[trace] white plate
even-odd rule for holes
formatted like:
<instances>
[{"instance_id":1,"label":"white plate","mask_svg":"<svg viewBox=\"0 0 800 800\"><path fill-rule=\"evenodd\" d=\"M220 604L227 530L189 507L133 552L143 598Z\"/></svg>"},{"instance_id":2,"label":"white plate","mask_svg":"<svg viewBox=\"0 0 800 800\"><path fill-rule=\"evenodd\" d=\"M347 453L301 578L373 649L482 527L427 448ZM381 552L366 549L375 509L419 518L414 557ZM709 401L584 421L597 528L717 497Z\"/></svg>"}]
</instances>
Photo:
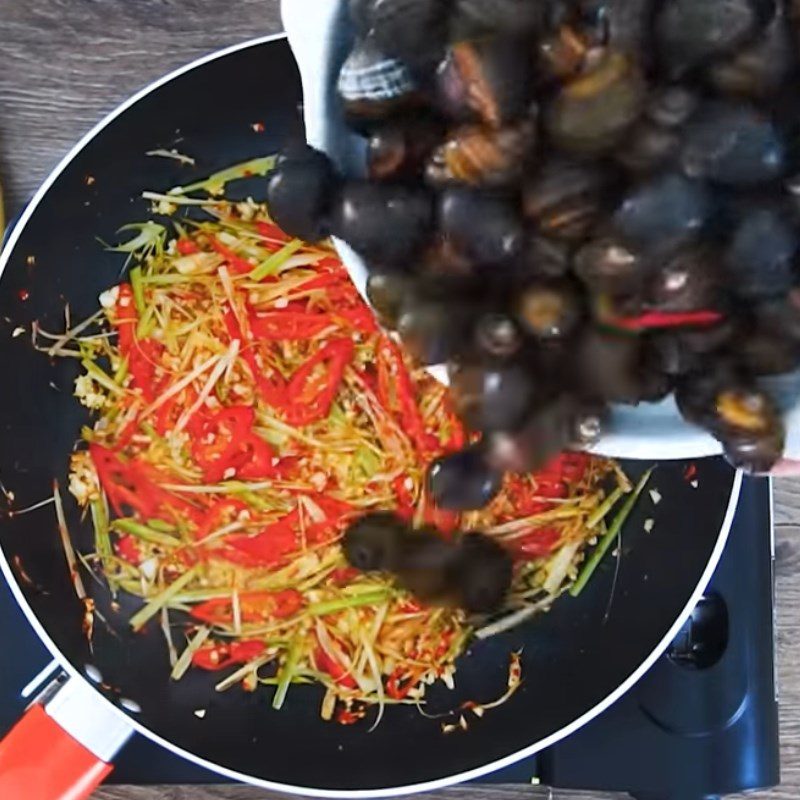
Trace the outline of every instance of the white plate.
<instances>
[{"instance_id":1,"label":"white plate","mask_svg":"<svg viewBox=\"0 0 800 800\"><path fill-rule=\"evenodd\" d=\"M283 0L282 9L284 24L300 70L304 93L304 114L308 141L313 146L327 153L346 175L363 174L364 156L364 140L347 129L335 89L338 72L351 47L353 35L347 12L347 3L340 0ZM690 458L720 454L720 444L703 430L683 421L672 397L660 403L613 407L609 429L593 450L607 456L648 460ZM786 456L800 459L800 372L778 379L776 396L786 413L787 435ZM367 273L363 260L343 242L336 240L336 247L358 290L364 297Z\"/></svg>"}]
</instances>

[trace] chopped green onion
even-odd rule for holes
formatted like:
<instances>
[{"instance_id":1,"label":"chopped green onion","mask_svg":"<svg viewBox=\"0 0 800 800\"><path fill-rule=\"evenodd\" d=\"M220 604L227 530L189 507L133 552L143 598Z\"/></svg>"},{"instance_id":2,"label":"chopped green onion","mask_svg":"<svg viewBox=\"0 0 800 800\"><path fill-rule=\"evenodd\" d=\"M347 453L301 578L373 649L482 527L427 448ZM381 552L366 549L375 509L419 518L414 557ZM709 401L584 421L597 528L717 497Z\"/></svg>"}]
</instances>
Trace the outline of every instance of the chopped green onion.
<instances>
[{"instance_id":1,"label":"chopped green onion","mask_svg":"<svg viewBox=\"0 0 800 800\"><path fill-rule=\"evenodd\" d=\"M306 612L313 616L322 616L339 612L351 608L381 603L389 599L392 594L391 590L386 589L378 591L360 594L341 599L322 602L309 606Z\"/></svg>"},{"instance_id":2,"label":"chopped green onion","mask_svg":"<svg viewBox=\"0 0 800 800\"><path fill-rule=\"evenodd\" d=\"M128 374L129 365L127 357L122 359L114 373L113 378L114 383L121 387L123 386Z\"/></svg>"},{"instance_id":3,"label":"chopped green onion","mask_svg":"<svg viewBox=\"0 0 800 800\"><path fill-rule=\"evenodd\" d=\"M231 590L224 588L210 588L208 589L197 589L187 590L174 597L173 601L177 603L196 603L214 599L231 597Z\"/></svg>"},{"instance_id":4,"label":"chopped green onion","mask_svg":"<svg viewBox=\"0 0 800 800\"><path fill-rule=\"evenodd\" d=\"M155 530L133 519L124 518L115 520L111 525L111 528L134 536L150 543L172 547L176 546L179 542L175 537Z\"/></svg>"},{"instance_id":5,"label":"chopped green onion","mask_svg":"<svg viewBox=\"0 0 800 800\"><path fill-rule=\"evenodd\" d=\"M272 707L277 710L281 709L287 695L290 684L295 673L301 656L302 650L298 636L291 643L289 647L283 664L278 675L278 682L275 694L272 703Z\"/></svg>"},{"instance_id":6,"label":"chopped green onion","mask_svg":"<svg viewBox=\"0 0 800 800\"><path fill-rule=\"evenodd\" d=\"M160 441L162 437L158 433L151 423L143 420L140 424L141 430L154 441Z\"/></svg>"},{"instance_id":7,"label":"chopped green onion","mask_svg":"<svg viewBox=\"0 0 800 800\"><path fill-rule=\"evenodd\" d=\"M203 644L211 633L210 629L206 627L201 627L197 631L177 660L171 672L170 678L176 681L181 679L190 666L194 654Z\"/></svg>"},{"instance_id":8,"label":"chopped green onion","mask_svg":"<svg viewBox=\"0 0 800 800\"><path fill-rule=\"evenodd\" d=\"M134 631L139 631L142 627L177 595L196 577L199 568L195 566L182 575L165 589L148 602L135 614L130 618L130 624Z\"/></svg>"},{"instance_id":9,"label":"chopped green onion","mask_svg":"<svg viewBox=\"0 0 800 800\"><path fill-rule=\"evenodd\" d=\"M109 525L108 514L102 498L91 500L90 507L91 515L95 536L95 549L98 555L104 560L113 555L109 534Z\"/></svg>"},{"instance_id":10,"label":"chopped green onion","mask_svg":"<svg viewBox=\"0 0 800 800\"><path fill-rule=\"evenodd\" d=\"M633 492L629 494L625 502L611 523L606 533L602 538L583 567L577 580L570 589L571 596L578 597L596 570L611 545L618 536L622 527L631 513L638 499L645 487L653 471L651 467L642 477L637 484Z\"/></svg>"},{"instance_id":11,"label":"chopped green onion","mask_svg":"<svg viewBox=\"0 0 800 800\"><path fill-rule=\"evenodd\" d=\"M239 495L242 501L255 508L262 511L270 511L274 510L274 505L263 499L253 492L248 490L249 491L242 491Z\"/></svg>"},{"instance_id":12,"label":"chopped green onion","mask_svg":"<svg viewBox=\"0 0 800 800\"><path fill-rule=\"evenodd\" d=\"M294 239L271 255L249 273L248 278L253 281L258 282L269 276L275 275L294 253L302 247L304 243L298 239Z\"/></svg>"},{"instance_id":13,"label":"chopped green onion","mask_svg":"<svg viewBox=\"0 0 800 800\"><path fill-rule=\"evenodd\" d=\"M143 276L141 280L143 284L164 285L182 284L202 281L205 276L201 275L164 274L163 274L149 275Z\"/></svg>"},{"instance_id":14,"label":"chopped green onion","mask_svg":"<svg viewBox=\"0 0 800 800\"><path fill-rule=\"evenodd\" d=\"M220 692L225 691L245 679L251 674L255 673L256 681L258 678L258 669L273 659L274 655L263 655L247 663L215 685L215 691Z\"/></svg>"},{"instance_id":15,"label":"chopped green onion","mask_svg":"<svg viewBox=\"0 0 800 800\"><path fill-rule=\"evenodd\" d=\"M616 487L605 499L598 507L588 518L586 522L586 528L591 529L597 526L601 520L603 520L624 493L622 487Z\"/></svg>"},{"instance_id":16,"label":"chopped green onion","mask_svg":"<svg viewBox=\"0 0 800 800\"><path fill-rule=\"evenodd\" d=\"M153 331L156 327L157 323L154 307L152 306L146 308L139 318L136 329L136 338L141 340L147 338Z\"/></svg>"},{"instance_id":17,"label":"chopped green onion","mask_svg":"<svg viewBox=\"0 0 800 800\"><path fill-rule=\"evenodd\" d=\"M141 266L136 266L130 270L129 275L130 283L134 298L135 307L139 315L145 314L146 306L142 281L142 271Z\"/></svg>"},{"instance_id":18,"label":"chopped green onion","mask_svg":"<svg viewBox=\"0 0 800 800\"><path fill-rule=\"evenodd\" d=\"M150 529L164 533L174 533L176 530L176 526L163 520L156 518L147 520L147 525Z\"/></svg>"},{"instance_id":19,"label":"chopped green onion","mask_svg":"<svg viewBox=\"0 0 800 800\"><path fill-rule=\"evenodd\" d=\"M114 394L124 394L125 390L120 386L99 367L94 362L87 358L83 358L81 364L89 375L99 384Z\"/></svg>"},{"instance_id":20,"label":"chopped green onion","mask_svg":"<svg viewBox=\"0 0 800 800\"><path fill-rule=\"evenodd\" d=\"M167 234L167 229L162 225L149 220L143 223L134 223L120 227L119 232L130 231L139 231L138 235L119 245L107 248L112 251L133 254L139 251L150 251L157 250L162 247Z\"/></svg>"},{"instance_id":21,"label":"chopped green onion","mask_svg":"<svg viewBox=\"0 0 800 800\"><path fill-rule=\"evenodd\" d=\"M220 195L228 182L236 180L256 176L263 177L273 168L275 161L275 156L267 156L254 159L217 172L205 179L189 185L175 187L169 191L168 195L179 196L198 191L204 191L211 195Z\"/></svg>"}]
</instances>

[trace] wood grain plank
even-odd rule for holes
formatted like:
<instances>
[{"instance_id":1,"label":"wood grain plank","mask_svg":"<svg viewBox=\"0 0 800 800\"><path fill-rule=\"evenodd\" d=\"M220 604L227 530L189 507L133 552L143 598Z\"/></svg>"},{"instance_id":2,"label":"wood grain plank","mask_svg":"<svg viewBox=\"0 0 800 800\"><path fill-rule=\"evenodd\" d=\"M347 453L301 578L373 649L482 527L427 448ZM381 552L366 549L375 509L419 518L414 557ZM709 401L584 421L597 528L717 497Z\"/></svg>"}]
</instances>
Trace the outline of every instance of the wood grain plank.
<instances>
[{"instance_id":1,"label":"wood grain plank","mask_svg":"<svg viewBox=\"0 0 800 800\"><path fill-rule=\"evenodd\" d=\"M93 2L66 0L34 0L22 4L16 0L0 0L0 174L6 192L9 214L15 213L77 140L99 120L131 94L167 72L213 50L281 30L277 0L238 0L233 4L215 0L104 0Z\"/></svg>"},{"instance_id":2,"label":"wood grain plank","mask_svg":"<svg viewBox=\"0 0 800 800\"><path fill-rule=\"evenodd\" d=\"M0 175L5 188L10 212L18 211L57 162L88 129L133 92L172 69L215 49L280 30L277 0L95 0L0 0ZM783 786L755 796L761 800L795 800L800 794L800 548L800 480L782 480L776 486L778 578L778 650L780 662ZM94 794L97 800L251 800L272 797L272 793L250 787L118 787L105 787ZM430 796L450 800L510 800L552 797L558 800L611 800L608 794L563 792L523 786L469 786L436 793Z\"/></svg>"}]
</instances>

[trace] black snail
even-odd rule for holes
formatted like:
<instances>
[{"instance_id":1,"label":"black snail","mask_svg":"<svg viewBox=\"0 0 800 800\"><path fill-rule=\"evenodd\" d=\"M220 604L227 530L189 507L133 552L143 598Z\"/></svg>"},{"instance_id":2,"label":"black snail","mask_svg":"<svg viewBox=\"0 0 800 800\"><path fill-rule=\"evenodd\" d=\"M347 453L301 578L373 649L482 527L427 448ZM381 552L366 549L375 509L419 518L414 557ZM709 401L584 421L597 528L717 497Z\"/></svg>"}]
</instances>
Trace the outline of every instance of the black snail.
<instances>
[{"instance_id":1,"label":"black snail","mask_svg":"<svg viewBox=\"0 0 800 800\"><path fill-rule=\"evenodd\" d=\"M610 404L652 402L674 392L684 417L718 437L733 465L755 472L767 471L781 457L785 436L782 417L758 380L800 367L800 147L800 108L792 90L800 74L794 52L798 15L779 0L641 0L631 16L617 0L351 0L356 39L338 82L347 123L367 139L365 181L339 176L324 156L304 148L288 151L269 180L269 200L277 221L292 235L313 239L333 233L345 240L364 258L370 273L367 292L383 326L398 331L415 357L426 363L447 362L459 412L477 445L432 466L428 486L445 508L475 508L491 500L504 470L530 469L565 447L595 441L602 433Z\"/></svg>"}]
</instances>

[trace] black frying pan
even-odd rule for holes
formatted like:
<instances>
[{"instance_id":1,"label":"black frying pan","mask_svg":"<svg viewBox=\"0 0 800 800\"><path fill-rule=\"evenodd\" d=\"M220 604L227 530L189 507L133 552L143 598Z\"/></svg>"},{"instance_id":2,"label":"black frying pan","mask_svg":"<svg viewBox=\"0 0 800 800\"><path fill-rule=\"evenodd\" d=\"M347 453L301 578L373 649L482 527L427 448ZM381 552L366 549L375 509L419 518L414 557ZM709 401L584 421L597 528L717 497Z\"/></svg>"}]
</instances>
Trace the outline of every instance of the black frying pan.
<instances>
[{"instance_id":1,"label":"black frying pan","mask_svg":"<svg viewBox=\"0 0 800 800\"><path fill-rule=\"evenodd\" d=\"M370 734L366 724L345 728L319 720L320 690L312 687L293 688L282 712L271 710L269 691L214 693L212 686L219 677L192 671L179 683L170 682L164 638L154 623L141 635L131 635L125 622L136 604L124 601L118 613L110 608L106 588L84 575L85 586L115 630L96 624L92 653L81 630L82 608L71 585L51 508L0 522L1 566L25 612L67 672L82 674L89 663L104 675L97 692L119 708L121 697L135 700L141 712L124 711L136 729L193 760L234 777L275 788L329 795L357 792L399 794L480 776L553 743L597 715L641 676L668 644L710 578L725 542L738 495L739 479L720 459L698 461L695 488L684 476L685 462L660 464L653 480L664 500L654 507L646 494L626 529L621 563L611 606L614 560L609 558L580 597L559 600L552 612L513 632L475 646L459 666L456 691L438 690L431 694L431 711L454 707L462 699L492 699L504 689L509 650L522 648L524 684L512 701L473 724L469 732L443 736L439 724L406 707L389 709L381 726ZM139 198L143 189L165 189L203 176L232 163L274 151L289 135L300 132L300 85L286 41L258 41L205 60L155 86L107 120L60 168L29 207L4 250L0 312L0 355L5 383L0 398L0 478L22 506L47 496L54 476L64 484L69 454L87 415L71 395L77 365L62 361L53 363L32 349L28 335L12 338L13 329L39 320L49 329L62 325L65 300L75 320L96 311L98 293L118 280L123 257L103 251L96 238L111 241L120 225L147 218L149 204ZM173 146L197 158L196 169L144 155L150 149ZM91 531L70 513L70 527L89 549ZM262 181L235 187L243 195L263 196ZM629 462L624 468L635 478L643 465ZM652 534L642 531L645 517L656 519Z\"/></svg>"}]
</instances>

